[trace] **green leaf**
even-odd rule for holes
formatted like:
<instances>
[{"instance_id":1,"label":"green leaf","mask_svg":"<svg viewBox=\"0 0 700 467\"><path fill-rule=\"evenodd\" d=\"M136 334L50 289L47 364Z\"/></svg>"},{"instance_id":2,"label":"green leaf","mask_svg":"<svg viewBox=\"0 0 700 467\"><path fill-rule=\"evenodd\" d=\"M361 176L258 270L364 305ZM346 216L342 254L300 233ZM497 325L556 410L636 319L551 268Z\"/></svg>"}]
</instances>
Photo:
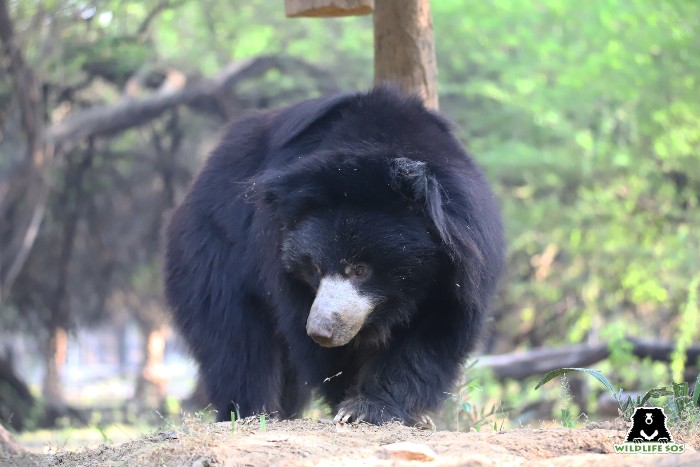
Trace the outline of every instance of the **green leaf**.
<instances>
[{"instance_id":1,"label":"green leaf","mask_svg":"<svg viewBox=\"0 0 700 467\"><path fill-rule=\"evenodd\" d=\"M652 398L657 398L661 397L674 395L674 392L667 387L662 387L658 388L655 388L648 391L641 399L638 405L643 406Z\"/></svg>"},{"instance_id":2,"label":"green leaf","mask_svg":"<svg viewBox=\"0 0 700 467\"><path fill-rule=\"evenodd\" d=\"M600 371L583 368L563 368L552 371L546 374L535 387L535 391L554 378L573 371L583 372L592 376L604 385L617 400L618 395L612 385L609 381Z\"/></svg>"}]
</instances>

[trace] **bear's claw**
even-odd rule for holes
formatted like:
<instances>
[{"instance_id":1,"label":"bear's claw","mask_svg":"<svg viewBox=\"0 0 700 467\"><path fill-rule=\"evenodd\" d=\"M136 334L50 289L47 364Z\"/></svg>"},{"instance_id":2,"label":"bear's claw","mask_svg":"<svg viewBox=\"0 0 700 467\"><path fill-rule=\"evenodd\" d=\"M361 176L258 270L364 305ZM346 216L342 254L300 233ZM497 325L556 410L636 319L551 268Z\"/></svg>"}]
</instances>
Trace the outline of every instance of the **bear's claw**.
<instances>
[{"instance_id":1,"label":"bear's claw","mask_svg":"<svg viewBox=\"0 0 700 467\"><path fill-rule=\"evenodd\" d=\"M415 424L416 428L424 430L429 430L434 432L436 431L436 427L431 417L425 414L421 414L419 418L419 422Z\"/></svg>"},{"instance_id":2,"label":"bear's claw","mask_svg":"<svg viewBox=\"0 0 700 467\"><path fill-rule=\"evenodd\" d=\"M386 407L379 408L367 400L361 399L351 399L342 404L333 420L334 424L341 425L352 423L366 422L378 425L395 420L402 421L398 416L390 416L386 411ZM422 414L414 419L403 420L404 424L420 429L427 430L436 431L436 427L432 419L426 414Z\"/></svg>"},{"instance_id":3,"label":"bear's claw","mask_svg":"<svg viewBox=\"0 0 700 467\"><path fill-rule=\"evenodd\" d=\"M353 413L351 410L347 410L342 407L334 418L333 422L337 424L345 424L352 421L358 423L364 419L364 414L359 415L356 419L352 420L350 419L353 417Z\"/></svg>"}]
</instances>

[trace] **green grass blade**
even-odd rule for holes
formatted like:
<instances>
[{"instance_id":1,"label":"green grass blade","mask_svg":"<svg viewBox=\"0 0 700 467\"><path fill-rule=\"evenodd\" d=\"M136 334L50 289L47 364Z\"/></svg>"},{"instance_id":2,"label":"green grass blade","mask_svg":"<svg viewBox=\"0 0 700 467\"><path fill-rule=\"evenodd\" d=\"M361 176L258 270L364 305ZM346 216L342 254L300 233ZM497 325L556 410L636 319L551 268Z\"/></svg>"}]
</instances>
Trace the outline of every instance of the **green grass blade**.
<instances>
[{"instance_id":1,"label":"green grass blade","mask_svg":"<svg viewBox=\"0 0 700 467\"><path fill-rule=\"evenodd\" d=\"M582 372L594 377L596 379L608 389L617 400L617 394L611 383L607 379L600 371L583 368L562 368L560 369L551 371L544 376L536 386L534 390L538 389L545 384L556 377L574 371Z\"/></svg>"},{"instance_id":2,"label":"green grass blade","mask_svg":"<svg viewBox=\"0 0 700 467\"><path fill-rule=\"evenodd\" d=\"M673 395L678 398L689 398L689 388L687 383L685 382L681 383L677 383L673 382L672 384L673 390Z\"/></svg>"},{"instance_id":3,"label":"green grass blade","mask_svg":"<svg viewBox=\"0 0 700 467\"><path fill-rule=\"evenodd\" d=\"M638 406L643 406L652 398L656 399L660 397L667 396L671 396L675 393L667 387L658 387L660 388L655 388L648 391L642 398Z\"/></svg>"},{"instance_id":4,"label":"green grass blade","mask_svg":"<svg viewBox=\"0 0 700 467\"><path fill-rule=\"evenodd\" d=\"M699 373L696 379L692 399L694 408L695 407L699 407L700 405L700 373Z\"/></svg>"}]
</instances>

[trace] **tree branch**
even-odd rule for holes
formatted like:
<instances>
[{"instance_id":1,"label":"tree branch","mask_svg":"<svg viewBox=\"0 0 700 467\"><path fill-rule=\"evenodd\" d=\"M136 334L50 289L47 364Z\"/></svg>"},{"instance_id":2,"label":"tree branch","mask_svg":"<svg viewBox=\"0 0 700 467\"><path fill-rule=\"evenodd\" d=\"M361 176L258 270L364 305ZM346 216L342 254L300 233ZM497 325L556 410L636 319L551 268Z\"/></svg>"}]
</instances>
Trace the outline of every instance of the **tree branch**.
<instances>
[{"instance_id":1,"label":"tree branch","mask_svg":"<svg viewBox=\"0 0 700 467\"><path fill-rule=\"evenodd\" d=\"M187 78L175 71L169 76L158 91L138 99L126 97L116 104L95 106L68 116L63 120L50 126L46 133L46 144L54 145L67 152L80 142L90 137L112 134L141 125L159 116L167 110L182 105L191 106L204 105L208 100L215 99L221 94L244 80L262 76L271 69L283 69L289 66L308 66L295 59L270 56L263 56L230 64L212 78Z\"/></svg>"},{"instance_id":2,"label":"tree branch","mask_svg":"<svg viewBox=\"0 0 700 467\"><path fill-rule=\"evenodd\" d=\"M555 348L541 348L523 352L517 352L499 355L478 357L477 367L489 368L497 379L508 379L522 380L532 376L542 376L548 372L561 368L586 367L608 358L610 354L609 346L605 344L593 345L577 344ZM669 361L675 348L675 343L635 339L627 339L632 345L632 353L639 358L649 358L660 361ZM687 361L693 362L700 358L700 345L695 345L687 349Z\"/></svg>"},{"instance_id":3,"label":"tree branch","mask_svg":"<svg viewBox=\"0 0 700 467\"><path fill-rule=\"evenodd\" d=\"M137 31L137 38L143 39L146 35L153 20L163 11L174 6L168 1L164 0L157 3L155 7L149 12L139 27Z\"/></svg>"},{"instance_id":4,"label":"tree branch","mask_svg":"<svg viewBox=\"0 0 700 467\"><path fill-rule=\"evenodd\" d=\"M9 72L13 82L14 95L19 105L22 126L29 143L30 148L34 147L40 137L42 120L40 116L40 94L38 86L36 86L34 74L26 65L15 35L6 0L0 0L0 40L2 44L2 50L8 61Z\"/></svg>"},{"instance_id":5,"label":"tree branch","mask_svg":"<svg viewBox=\"0 0 700 467\"><path fill-rule=\"evenodd\" d=\"M37 236L44 214L50 191L46 179L54 154L60 150L62 154L68 153L88 138L111 135L147 123L169 110L182 105L193 107L209 107L220 100L222 95L242 81L262 76L272 69L287 70L298 70L318 78L320 90L325 93L336 90L328 73L300 60L288 57L266 56L253 58L230 64L211 78L188 78L176 71L171 71L158 91L137 99L126 95L114 105L97 105L72 114L45 129L41 116L39 94L27 86L35 81L30 69L26 69L19 48L15 47L11 23L8 16L6 0L0 0L0 37L3 41L3 50L11 59L11 70L16 88L15 95L20 102L28 142L30 161L26 179L17 187L13 187L13 200L22 202L22 211L11 221L7 215L11 207L1 202L0 220L11 225L12 234L0 262L0 291L8 292L22 269Z\"/></svg>"},{"instance_id":6,"label":"tree branch","mask_svg":"<svg viewBox=\"0 0 700 467\"><path fill-rule=\"evenodd\" d=\"M41 111L41 94L33 72L26 64L15 35L6 0L0 0L0 39L2 43L2 52L7 57L14 90L14 97L18 102L23 130L27 140L27 149L26 158L29 162L23 204L20 211L12 221L13 226L11 237L7 244L6 253L0 260L0 300L3 292L10 289L20 272L38 235L39 227L44 217L49 191L47 180L48 171L53 158L53 148L44 141L44 123ZM0 220L8 222L7 211L0 211Z\"/></svg>"}]
</instances>

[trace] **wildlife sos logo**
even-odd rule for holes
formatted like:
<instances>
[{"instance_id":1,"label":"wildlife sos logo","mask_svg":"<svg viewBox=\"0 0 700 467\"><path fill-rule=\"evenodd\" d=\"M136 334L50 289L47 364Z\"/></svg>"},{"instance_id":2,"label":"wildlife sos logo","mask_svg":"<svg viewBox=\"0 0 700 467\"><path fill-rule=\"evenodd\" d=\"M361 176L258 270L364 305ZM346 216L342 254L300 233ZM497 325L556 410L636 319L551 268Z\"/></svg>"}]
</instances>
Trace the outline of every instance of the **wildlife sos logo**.
<instances>
[{"instance_id":1,"label":"wildlife sos logo","mask_svg":"<svg viewBox=\"0 0 700 467\"><path fill-rule=\"evenodd\" d=\"M646 454L683 453L685 449L685 444L675 443L666 423L667 418L663 408L653 407L637 407L632 417L632 425L627 434L625 440L622 444L614 444L615 453L634 454Z\"/></svg>"}]
</instances>

